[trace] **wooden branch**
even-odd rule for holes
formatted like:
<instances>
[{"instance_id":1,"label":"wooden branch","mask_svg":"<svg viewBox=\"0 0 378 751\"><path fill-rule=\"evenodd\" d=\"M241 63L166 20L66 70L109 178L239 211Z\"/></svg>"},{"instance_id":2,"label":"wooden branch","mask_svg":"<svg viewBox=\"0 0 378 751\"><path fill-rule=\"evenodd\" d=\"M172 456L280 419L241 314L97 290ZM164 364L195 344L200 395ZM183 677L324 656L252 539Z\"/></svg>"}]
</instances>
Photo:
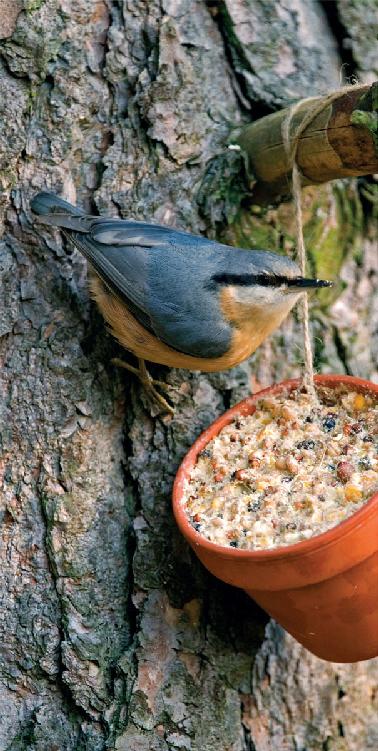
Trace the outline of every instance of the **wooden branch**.
<instances>
[{"instance_id":1,"label":"wooden branch","mask_svg":"<svg viewBox=\"0 0 378 751\"><path fill-rule=\"evenodd\" d=\"M340 97L322 111L305 130L299 140L297 155L297 161L304 177L303 185L322 183L333 179L370 174L378 172L378 81L377 83L340 92ZM253 189L252 200L257 203L264 202L290 192L290 168L285 151L281 131L282 124L288 113L288 108L260 119L243 129L235 141L248 156L250 171L257 182ZM292 133L314 105L314 101L303 100L303 104L293 116Z\"/></svg>"}]
</instances>

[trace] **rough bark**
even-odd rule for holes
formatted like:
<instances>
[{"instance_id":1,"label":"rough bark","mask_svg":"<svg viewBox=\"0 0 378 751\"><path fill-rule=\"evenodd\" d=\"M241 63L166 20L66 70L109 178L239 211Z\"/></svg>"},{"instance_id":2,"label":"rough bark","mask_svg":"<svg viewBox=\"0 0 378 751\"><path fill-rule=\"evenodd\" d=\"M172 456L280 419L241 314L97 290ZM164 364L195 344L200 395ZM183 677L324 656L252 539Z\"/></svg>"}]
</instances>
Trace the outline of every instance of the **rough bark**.
<instances>
[{"instance_id":1,"label":"rough bark","mask_svg":"<svg viewBox=\"0 0 378 751\"><path fill-rule=\"evenodd\" d=\"M0 751L166 751L170 749L254 751L362 751L376 747L377 660L350 666L328 665L308 654L271 623L264 639L265 615L242 593L213 580L194 559L175 528L170 511L170 488L177 465L196 434L224 409L258 384L298 373L301 357L300 331L295 316L245 365L214 376L152 369L172 385L175 419L157 416L136 383L110 366L111 357L119 353L87 295L85 261L54 232L35 230L27 202L38 189L48 186L90 210L168 223L197 232L222 233L244 245L292 249L292 216L288 204L266 213L239 211L240 196L232 194L232 171L223 173L222 190L212 192L211 206L200 195L208 164L222 154L231 128L304 96L338 84L339 61L334 19L314 0L269 3L264 0L205 2L201 0L27 0L11 5L1 0L0 77L0 208L3 234L0 243L0 474L1 480ZM372 206L371 182L364 182L362 199L353 182L306 192L306 229L314 241L309 263L341 277L343 283L313 306L313 322L318 370L346 371L377 378L376 304L377 264L376 234L362 212ZM365 58L352 0L339 2L339 23L348 28L357 65ZM227 229L225 216L235 220Z\"/></svg>"}]
</instances>

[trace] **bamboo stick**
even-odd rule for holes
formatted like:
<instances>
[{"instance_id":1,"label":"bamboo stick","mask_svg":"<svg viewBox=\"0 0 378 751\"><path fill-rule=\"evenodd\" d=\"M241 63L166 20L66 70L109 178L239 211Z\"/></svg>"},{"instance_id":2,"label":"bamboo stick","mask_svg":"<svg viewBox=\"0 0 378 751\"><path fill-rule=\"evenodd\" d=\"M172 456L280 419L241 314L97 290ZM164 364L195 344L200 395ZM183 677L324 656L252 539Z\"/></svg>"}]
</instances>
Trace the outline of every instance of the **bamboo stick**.
<instances>
[{"instance_id":1,"label":"bamboo stick","mask_svg":"<svg viewBox=\"0 0 378 751\"><path fill-rule=\"evenodd\" d=\"M329 105L313 120L300 137L297 152L297 162L303 176L303 185L322 183L333 179L378 173L378 82L370 85L359 86L340 91L340 96ZM253 189L252 201L264 202L290 192L290 174L291 170L284 147L281 131L282 123L289 113L287 108L260 119L244 128L238 135L235 142L247 154L251 175L257 181ZM305 115L313 108L315 99L305 100L293 116L292 125L293 133Z\"/></svg>"}]
</instances>

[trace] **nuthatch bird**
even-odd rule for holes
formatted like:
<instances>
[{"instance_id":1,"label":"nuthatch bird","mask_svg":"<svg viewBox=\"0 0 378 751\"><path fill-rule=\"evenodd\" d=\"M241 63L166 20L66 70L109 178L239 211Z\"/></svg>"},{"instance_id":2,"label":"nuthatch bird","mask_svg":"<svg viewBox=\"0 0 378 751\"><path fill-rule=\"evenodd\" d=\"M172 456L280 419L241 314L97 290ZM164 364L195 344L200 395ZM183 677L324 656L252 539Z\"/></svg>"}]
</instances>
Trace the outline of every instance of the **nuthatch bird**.
<instances>
[{"instance_id":1,"label":"nuthatch bird","mask_svg":"<svg viewBox=\"0 0 378 751\"><path fill-rule=\"evenodd\" d=\"M171 367L210 372L228 369L249 357L269 334L277 328L306 289L330 286L331 282L301 277L298 265L288 258L268 251L239 249L168 227L136 221L90 216L53 194L41 191L31 201L32 210L42 222L60 228L85 257L95 272L91 281L91 292L118 343L138 357L139 370L118 359L116 363L135 373L166 410L173 411L166 401L154 388L155 384L164 385L151 379L146 369L145 360Z\"/></svg>"}]
</instances>

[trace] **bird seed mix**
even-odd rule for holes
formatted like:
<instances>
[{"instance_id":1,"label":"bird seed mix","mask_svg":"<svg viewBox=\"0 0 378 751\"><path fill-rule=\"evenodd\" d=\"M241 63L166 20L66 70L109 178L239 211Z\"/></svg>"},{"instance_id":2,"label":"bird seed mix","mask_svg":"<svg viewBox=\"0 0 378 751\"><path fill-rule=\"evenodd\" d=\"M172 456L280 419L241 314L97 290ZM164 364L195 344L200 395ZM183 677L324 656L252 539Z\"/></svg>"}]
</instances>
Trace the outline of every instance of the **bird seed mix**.
<instances>
[{"instance_id":1,"label":"bird seed mix","mask_svg":"<svg viewBox=\"0 0 378 751\"><path fill-rule=\"evenodd\" d=\"M371 395L318 387L318 404L314 405L306 393L295 392L261 399L257 404L254 414L236 419L219 433L200 454L185 488L184 507L192 526L203 536L216 544L242 549L257 550L292 544L323 532L339 523L360 508L378 488L378 401Z\"/></svg>"}]
</instances>

